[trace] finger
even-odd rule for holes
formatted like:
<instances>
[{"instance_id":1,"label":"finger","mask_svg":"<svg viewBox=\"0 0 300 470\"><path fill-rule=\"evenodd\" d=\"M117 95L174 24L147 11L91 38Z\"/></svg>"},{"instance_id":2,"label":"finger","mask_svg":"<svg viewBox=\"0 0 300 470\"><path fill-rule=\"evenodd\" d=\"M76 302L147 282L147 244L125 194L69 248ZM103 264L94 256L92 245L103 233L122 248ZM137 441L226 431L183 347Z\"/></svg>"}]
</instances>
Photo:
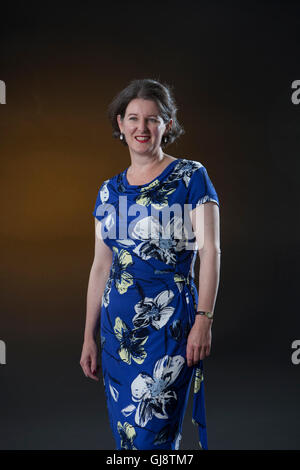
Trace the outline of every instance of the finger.
<instances>
[{"instance_id":1,"label":"finger","mask_svg":"<svg viewBox=\"0 0 300 470\"><path fill-rule=\"evenodd\" d=\"M85 367L85 363L82 359L80 362L80 365L84 374L85 376L86 374Z\"/></svg>"},{"instance_id":2,"label":"finger","mask_svg":"<svg viewBox=\"0 0 300 470\"><path fill-rule=\"evenodd\" d=\"M96 373L97 365L96 359L92 358L91 370L92 374L95 374Z\"/></svg>"},{"instance_id":3,"label":"finger","mask_svg":"<svg viewBox=\"0 0 300 470\"><path fill-rule=\"evenodd\" d=\"M209 345L204 347L204 352L203 350L204 357L210 356L209 355L210 347Z\"/></svg>"},{"instance_id":4,"label":"finger","mask_svg":"<svg viewBox=\"0 0 300 470\"><path fill-rule=\"evenodd\" d=\"M93 378L97 377L97 373L98 369L96 366L96 370L95 368L94 372L92 371Z\"/></svg>"},{"instance_id":5,"label":"finger","mask_svg":"<svg viewBox=\"0 0 300 470\"><path fill-rule=\"evenodd\" d=\"M95 375L93 374L89 368L87 369L86 370L86 377L88 377L94 380L97 380L98 382L99 378Z\"/></svg>"},{"instance_id":6,"label":"finger","mask_svg":"<svg viewBox=\"0 0 300 470\"><path fill-rule=\"evenodd\" d=\"M201 349L199 346L198 348L194 348L193 361L195 366L196 364L197 366L198 361L199 363L200 355L200 349Z\"/></svg>"},{"instance_id":7,"label":"finger","mask_svg":"<svg viewBox=\"0 0 300 470\"><path fill-rule=\"evenodd\" d=\"M86 377L88 377L89 369L88 370L88 365L85 361L82 366L83 371Z\"/></svg>"},{"instance_id":8,"label":"finger","mask_svg":"<svg viewBox=\"0 0 300 470\"><path fill-rule=\"evenodd\" d=\"M188 367L192 366L193 360L193 351L191 347L189 346L187 346L186 355L187 363Z\"/></svg>"},{"instance_id":9,"label":"finger","mask_svg":"<svg viewBox=\"0 0 300 470\"><path fill-rule=\"evenodd\" d=\"M91 375L90 378L92 378L94 380L99 381L99 378L95 375Z\"/></svg>"},{"instance_id":10,"label":"finger","mask_svg":"<svg viewBox=\"0 0 300 470\"><path fill-rule=\"evenodd\" d=\"M92 356L89 356L86 363L86 368L89 374L90 377L91 373L93 376L93 358L90 357Z\"/></svg>"},{"instance_id":11,"label":"finger","mask_svg":"<svg viewBox=\"0 0 300 470\"><path fill-rule=\"evenodd\" d=\"M86 360L83 364L83 370L86 377L89 377L95 380L98 380L98 377L95 377L92 373L90 365L92 363L88 360Z\"/></svg>"},{"instance_id":12,"label":"finger","mask_svg":"<svg viewBox=\"0 0 300 470\"><path fill-rule=\"evenodd\" d=\"M203 360L206 356L206 351L205 347L202 347L201 349L200 356L200 360Z\"/></svg>"}]
</instances>

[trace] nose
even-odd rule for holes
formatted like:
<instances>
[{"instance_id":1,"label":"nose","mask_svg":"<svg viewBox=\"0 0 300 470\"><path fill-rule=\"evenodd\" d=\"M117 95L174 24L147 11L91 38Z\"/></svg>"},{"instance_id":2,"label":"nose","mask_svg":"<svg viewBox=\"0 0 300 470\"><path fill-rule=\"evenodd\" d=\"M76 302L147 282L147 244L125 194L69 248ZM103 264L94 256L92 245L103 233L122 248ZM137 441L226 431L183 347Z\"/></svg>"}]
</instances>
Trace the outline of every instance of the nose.
<instances>
[{"instance_id":1,"label":"nose","mask_svg":"<svg viewBox=\"0 0 300 470\"><path fill-rule=\"evenodd\" d=\"M138 125L139 131L139 132L144 133L148 131L147 125L147 121L146 118L141 118L139 121L139 127Z\"/></svg>"}]
</instances>

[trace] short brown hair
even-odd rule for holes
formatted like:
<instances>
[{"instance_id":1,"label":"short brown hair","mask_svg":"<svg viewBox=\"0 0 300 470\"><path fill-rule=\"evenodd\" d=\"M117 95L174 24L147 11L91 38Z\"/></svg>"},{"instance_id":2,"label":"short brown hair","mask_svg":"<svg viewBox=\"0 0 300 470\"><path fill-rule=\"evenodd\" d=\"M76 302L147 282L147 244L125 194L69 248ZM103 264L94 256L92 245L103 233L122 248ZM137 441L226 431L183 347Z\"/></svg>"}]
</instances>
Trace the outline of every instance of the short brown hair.
<instances>
[{"instance_id":1,"label":"short brown hair","mask_svg":"<svg viewBox=\"0 0 300 470\"><path fill-rule=\"evenodd\" d=\"M130 82L129 85L116 95L108 107L108 117L111 122L113 130L112 134L114 138L120 138L120 131L117 119L117 115L120 114L122 119L124 118L126 109L130 101L136 98L140 98L155 101L159 109L161 115L165 123L172 119L172 125L168 134L162 138L161 146L164 147L172 143L181 135L185 133L184 129L179 123L176 116L178 109L173 95L171 86L165 83L163 84L156 80L152 79L135 79ZM127 146L126 140L123 138L122 143ZM164 142L164 137L167 137L167 142Z\"/></svg>"}]
</instances>

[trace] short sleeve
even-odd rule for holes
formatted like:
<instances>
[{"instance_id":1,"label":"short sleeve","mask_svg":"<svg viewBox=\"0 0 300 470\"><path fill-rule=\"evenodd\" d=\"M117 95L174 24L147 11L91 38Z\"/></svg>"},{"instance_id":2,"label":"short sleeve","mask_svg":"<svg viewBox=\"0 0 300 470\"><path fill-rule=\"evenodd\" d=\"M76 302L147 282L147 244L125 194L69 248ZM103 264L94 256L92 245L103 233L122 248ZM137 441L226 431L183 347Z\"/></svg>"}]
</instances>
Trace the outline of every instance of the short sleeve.
<instances>
[{"instance_id":1,"label":"short sleeve","mask_svg":"<svg viewBox=\"0 0 300 470\"><path fill-rule=\"evenodd\" d=\"M109 190L108 181L110 180L107 180L103 182L98 191L94 208L93 212L93 216L98 220L101 221L108 215L109 211Z\"/></svg>"},{"instance_id":2,"label":"short sleeve","mask_svg":"<svg viewBox=\"0 0 300 470\"><path fill-rule=\"evenodd\" d=\"M219 205L219 199L215 188L207 172L206 168L202 165L194 171L190 179L188 187L187 203L191 205L191 210L199 205L209 201L215 202Z\"/></svg>"}]
</instances>

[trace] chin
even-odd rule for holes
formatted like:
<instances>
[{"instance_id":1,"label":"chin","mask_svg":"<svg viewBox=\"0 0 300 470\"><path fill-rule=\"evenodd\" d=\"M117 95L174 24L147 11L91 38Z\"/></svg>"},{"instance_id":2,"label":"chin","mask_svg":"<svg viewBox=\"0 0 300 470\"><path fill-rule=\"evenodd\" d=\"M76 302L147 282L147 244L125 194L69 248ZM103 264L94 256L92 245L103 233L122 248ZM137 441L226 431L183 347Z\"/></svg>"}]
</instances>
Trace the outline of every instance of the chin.
<instances>
[{"instance_id":1,"label":"chin","mask_svg":"<svg viewBox=\"0 0 300 470\"><path fill-rule=\"evenodd\" d=\"M140 153L149 152L149 150L152 150L152 145L146 145L143 147L138 145L134 145L133 148L137 153Z\"/></svg>"}]
</instances>

